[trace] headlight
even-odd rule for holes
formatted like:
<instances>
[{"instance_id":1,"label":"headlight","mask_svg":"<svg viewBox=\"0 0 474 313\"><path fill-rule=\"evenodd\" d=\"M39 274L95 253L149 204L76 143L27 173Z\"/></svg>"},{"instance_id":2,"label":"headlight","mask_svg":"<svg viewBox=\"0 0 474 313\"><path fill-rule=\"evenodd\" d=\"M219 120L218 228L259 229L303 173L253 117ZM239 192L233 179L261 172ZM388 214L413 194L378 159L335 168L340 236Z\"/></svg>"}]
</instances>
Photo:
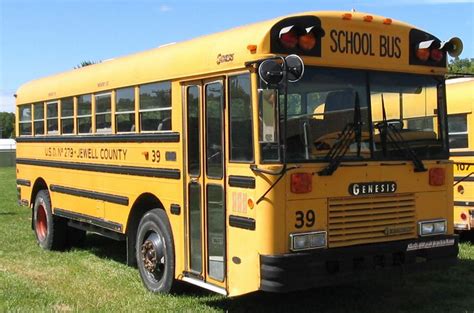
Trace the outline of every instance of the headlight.
<instances>
[{"instance_id":1,"label":"headlight","mask_svg":"<svg viewBox=\"0 0 474 313\"><path fill-rule=\"evenodd\" d=\"M296 251L312 249L326 247L326 231L316 232L298 233L290 234L290 248L292 251Z\"/></svg>"},{"instance_id":2,"label":"headlight","mask_svg":"<svg viewBox=\"0 0 474 313\"><path fill-rule=\"evenodd\" d=\"M440 220L424 221L419 222L419 235L422 236L429 236L433 235L446 234L447 228L447 222L444 218Z\"/></svg>"}]
</instances>

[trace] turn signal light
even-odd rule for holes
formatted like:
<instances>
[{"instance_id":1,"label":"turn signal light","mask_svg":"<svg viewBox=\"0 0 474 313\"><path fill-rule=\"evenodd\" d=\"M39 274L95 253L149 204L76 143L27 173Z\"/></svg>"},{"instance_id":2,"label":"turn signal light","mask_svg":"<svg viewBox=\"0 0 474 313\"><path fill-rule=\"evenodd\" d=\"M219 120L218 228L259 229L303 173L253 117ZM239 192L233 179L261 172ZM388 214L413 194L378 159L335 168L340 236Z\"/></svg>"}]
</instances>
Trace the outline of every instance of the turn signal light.
<instances>
[{"instance_id":1,"label":"turn signal light","mask_svg":"<svg viewBox=\"0 0 474 313\"><path fill-rule=\"evenodd\" d=\"M291 192L294 193L308 193L312 191L312 174L310 173L295 173L291 175Z\"/></svg>"},{"instance_id":2,"label":"turn signal light","mask_svg":"<svg viewBox=\"0 0 474 313\"><path fill-rule=\"evenodd\" d=\"M444 185L445 179L445 172L444 168L431 168L429 171L429 185L434 186L440 186Z\"/></svg>"},{"instance_id":3,"label":"turn signal light","mask_svg":"<svg viewBox=\"0 0 474 313\"><path fill-rule=\"evenodd\" d=\"M467 220L467 216L464 212L460 214L461 219L465 221Z\"/></svg>"},{"instance_id":4,"label":"turn signal light","mask_svg":"<svg viewBox=\"0 0 474 313\"><path fill-rule=\"evenodd\" d=\"M463 194L464 194L464 187L462 185L458 185L457 189L458 193Z\"/></svg>"}]
</instances>

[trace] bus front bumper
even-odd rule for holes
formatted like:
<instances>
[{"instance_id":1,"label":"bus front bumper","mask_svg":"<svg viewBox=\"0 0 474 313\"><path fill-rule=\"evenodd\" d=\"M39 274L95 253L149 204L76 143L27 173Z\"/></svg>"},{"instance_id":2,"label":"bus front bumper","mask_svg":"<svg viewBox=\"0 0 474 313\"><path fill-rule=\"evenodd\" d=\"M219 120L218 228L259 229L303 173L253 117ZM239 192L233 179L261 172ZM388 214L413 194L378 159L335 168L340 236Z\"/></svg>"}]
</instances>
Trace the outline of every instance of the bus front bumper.
<instances>
[{"instance_id":1,"label":"bus front bumper","mask_svg":"<svg viewBox=\"0 0 474 313\"><path fill-rule=\"evenodd\" d=\"M399 275L404 272L443 268L456 262L458 253L458 235L445 235L393 242L328 249L321 249L308 252L303 252L279 255L260 255L261 282L260 289L264 291L275 292L287 292L315 287L339 284L354 281L387 276L387 274L395 274Z\"/></svg>"}]
</instances>

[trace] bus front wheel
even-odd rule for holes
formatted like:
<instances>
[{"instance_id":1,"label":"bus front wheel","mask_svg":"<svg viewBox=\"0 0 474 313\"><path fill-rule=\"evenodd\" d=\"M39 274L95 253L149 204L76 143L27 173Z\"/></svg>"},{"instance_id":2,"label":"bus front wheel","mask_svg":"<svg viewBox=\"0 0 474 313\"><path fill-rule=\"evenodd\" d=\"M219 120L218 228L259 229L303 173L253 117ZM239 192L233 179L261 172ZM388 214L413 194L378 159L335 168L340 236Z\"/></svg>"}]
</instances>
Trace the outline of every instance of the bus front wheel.
<instances>
[{"instance_id":1,"label":"bus front wheel","mask_svg":"<svg viewBox=\"0 0 474 313\"><path fill-rule=\"evenodd\" d=\"M38 244L42 248L48 250L60 250L64 248L66 241L66 229L67 225L63 219L53 216L52 212L50 195L47 190L40 190L36 196L33 211L33 219L34 230Z\"/></svg>"},{"instance_id":2,"label":"bus front wheel","mask_svg":"<svg viewBox=\"0 0 474 313\"><path fill-rule=\"evenodd\" d=\"M175 267L174 254L174 247L171 232L171 227L165 211L160 209L155 209L146 213L142 218L138 227L136 241L136 256L138 267L142 281L147 289L155 293L169 293L174 283L174 271Z\"/></svg>"}]
</instances>

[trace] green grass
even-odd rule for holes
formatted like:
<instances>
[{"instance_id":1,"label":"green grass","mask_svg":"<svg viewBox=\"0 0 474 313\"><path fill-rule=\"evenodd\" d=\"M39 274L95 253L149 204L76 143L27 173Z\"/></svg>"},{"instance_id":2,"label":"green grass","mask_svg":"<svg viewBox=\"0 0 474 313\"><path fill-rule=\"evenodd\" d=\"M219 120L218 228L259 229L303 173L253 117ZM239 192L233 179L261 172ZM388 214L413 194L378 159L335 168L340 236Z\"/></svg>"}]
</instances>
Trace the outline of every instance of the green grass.
<instances>
[{"instance_id":1,"label":"green grass","mask_svg":"<svg viewBox=\"0 0 474 313\"><path fill-rule=\"evenodd\" d=\"M65 252L52 252L40 250L30 229L31 219L29 210L16 204L15 170L11 168L0 168L0 312L7 311L31 312L44 311L120 311L219 312L223 311L236 312L266 311L273 312L474 312L474 245L466 241L462 243L458 265L440 272L416 274L393 280L360 283L287 294L277 294L257 293L232 299L213 294L196 287L185 287L179 294L167 295L157 295L147 292L142 285L137 270L125 265L125 244L89 234L85 246Z\"/></svg>"}]
</instances>

